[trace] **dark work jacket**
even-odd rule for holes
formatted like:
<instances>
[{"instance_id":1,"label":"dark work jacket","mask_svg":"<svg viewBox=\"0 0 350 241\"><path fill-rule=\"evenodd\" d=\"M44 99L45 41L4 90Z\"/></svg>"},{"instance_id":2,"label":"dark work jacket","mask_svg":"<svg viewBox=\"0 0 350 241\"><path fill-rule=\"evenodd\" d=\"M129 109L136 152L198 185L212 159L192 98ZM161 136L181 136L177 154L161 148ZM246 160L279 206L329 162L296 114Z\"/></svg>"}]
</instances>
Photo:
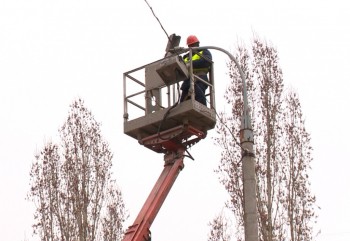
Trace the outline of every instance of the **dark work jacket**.
<instances>
[{"instance_id":1,"label":"dark work jacket","mask_svg":"<svg viewBox=\"0 0 350 241\"><path fill-rule=\"evenodd\" d=\"M201 57L201 55L199 55L199 59L195 59L195 57L196 53L194 51L192 54L192 63L194 74L196 71L197 70L207 69L209 68L211 64L212 56L209 50L206 49L202 50L197 52L199 52L203 51L202 55L205 57ZM186 80L184 80L181 86L181 90L183 90L188 91L188 90L190 87L190 80L188 79ZM207 74L203 75L199 75L199 77L207 81L208 81L208 79ZM189 55L187 52L187 54L183 56L184 61L188 56ZM201 82L199 81L195 82L197 83ZM204 83L200 83L203 84L204 86ZM208 58L209 60L209 61L207 60Z\"/></svg>"}]
</instances>

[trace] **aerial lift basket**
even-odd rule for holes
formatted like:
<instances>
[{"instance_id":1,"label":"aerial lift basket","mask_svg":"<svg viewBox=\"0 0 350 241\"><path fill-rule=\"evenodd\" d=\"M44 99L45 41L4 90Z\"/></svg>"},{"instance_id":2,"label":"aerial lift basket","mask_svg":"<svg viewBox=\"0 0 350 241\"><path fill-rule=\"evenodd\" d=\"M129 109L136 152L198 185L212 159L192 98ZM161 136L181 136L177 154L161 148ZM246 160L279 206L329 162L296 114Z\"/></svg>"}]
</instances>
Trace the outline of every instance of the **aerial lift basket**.
<instances>
[{"instance_id":1,"label":"aerial lift basket","mask_svg":"<svg viewBox=\"0 0 350 241\"><path fill-rule=\"evenodd\" d=\"M213 63L210 69L209 76L209 87L207 91L206 98L208 102L207 106L196 101L193 92L190 99L180 103L178 101L180 93L179 86L180 82L188 78L192 80L201 81L199 77L190 72L180 56L176 55L173 55L124 73L124 133L137 140L140 144L144 145L154 151L164 153L170 148L170 150L179 146L187 147L194 144L206 136L207 131L215 127L216 120L213 69Z\"/></svg>"}]
</instances>

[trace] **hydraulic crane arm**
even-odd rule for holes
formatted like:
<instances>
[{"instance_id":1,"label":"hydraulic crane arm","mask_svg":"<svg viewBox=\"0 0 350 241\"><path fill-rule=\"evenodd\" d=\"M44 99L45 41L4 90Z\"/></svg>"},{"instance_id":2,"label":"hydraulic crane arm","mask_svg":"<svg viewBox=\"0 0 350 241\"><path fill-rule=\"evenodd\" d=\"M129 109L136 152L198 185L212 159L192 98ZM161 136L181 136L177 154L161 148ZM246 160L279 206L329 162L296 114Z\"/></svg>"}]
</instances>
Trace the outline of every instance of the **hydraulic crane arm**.
<instances>
[{"instance_id":1,"label":"hydraulic crane arm","mask_svg":"<svg viewBox=\"0 0 350 241\"><path fill-rule=\"evenodd\" d=\"M123 241L150 241L151 237L150 228L153 222L176 179L179 173L184 167L183 159L185 150L183 149L178 149L177 151L173 151L168 154L164 154L164 162L165 160L164 168L162 172L148 197L132 226L129 227L124 236Z\"/></svg>"}]
</instances>

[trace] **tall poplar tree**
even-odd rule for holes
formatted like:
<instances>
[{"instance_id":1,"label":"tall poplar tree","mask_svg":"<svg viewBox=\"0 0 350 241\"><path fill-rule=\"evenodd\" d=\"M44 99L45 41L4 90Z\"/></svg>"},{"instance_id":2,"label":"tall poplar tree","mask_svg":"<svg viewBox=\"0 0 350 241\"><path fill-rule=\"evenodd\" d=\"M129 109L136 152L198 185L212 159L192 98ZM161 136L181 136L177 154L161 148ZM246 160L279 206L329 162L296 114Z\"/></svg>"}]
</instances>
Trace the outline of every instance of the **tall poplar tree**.
<instances>
[{"instance_id":1,"label":"tall poplar tree","mask_svg":"<svg viewBox=\"0 0 350 241\"><path fill-rule=\"evenodd\" d=\"M310 188L309 172L311 168L312 155L311 138L305 127L300 102L296 93L292 91L285 91L282 71L279 65L277 49L256 37L253 41L252 52L243 46L238 47L237 58L246 76L249 105L251 112L256 158L257 200L259 235L259 239L263 241L298 240L308 241L313 239L313 224L317 218L315 198ZM221 160L217 171L221 182L225 187L231 197L226 204L235 215L237 227L236 232L237 240L243 240L244 235L243 210L243 194L241 150L238 140L241 121L243 101L242 96L242 81L236 67L233 63L229 65L230 84L225 93L225 99L231 108L230 113L221 113L217 127L218 135L216 142L222 149Z\"/></svg>"},{"instance_id":2,"label":"tall poplar tree","mask_svg":"<svg viewBox=\"0 0 350 241\"><path fill-rule=\"evenodd\" d=\"M32 165L30 170L31 186L28 199L34 202L35 206L33 232L44 241L65 241L78 240L83 241L106 240L121 240L123 233L123 223L126 217L125 207L121 192L112 177L111 169L113 156L107 143L103 140L100 129L100 124L96 121L91 113L84 105L83 100L79 99L73 102L68 117L59 131L61 139L61 144L47 143Z\"/></svg>"}]
</instances>

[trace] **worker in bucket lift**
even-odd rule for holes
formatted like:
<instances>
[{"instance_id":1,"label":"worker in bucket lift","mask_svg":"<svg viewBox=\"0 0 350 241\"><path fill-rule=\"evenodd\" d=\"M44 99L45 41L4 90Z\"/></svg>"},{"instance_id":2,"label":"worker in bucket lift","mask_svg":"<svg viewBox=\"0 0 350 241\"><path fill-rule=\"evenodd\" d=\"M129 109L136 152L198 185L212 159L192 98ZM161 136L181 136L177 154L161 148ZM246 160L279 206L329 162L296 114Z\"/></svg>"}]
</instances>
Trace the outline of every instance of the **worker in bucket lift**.
<instances>
[{"instance_id":1,"label":"worker in bucket lift","mask_svg":"<svg viewBox=\"0 0 350 241\"><path fill-rule=\"evenodd\" d=\"M202 79L208 82L208 76L209 68L211 64L212 56L209 50L205 49L200 51L192 51L192 59L193 73ZM208 86L208 85L203 82L199 80L195 80L194 88L195 90L195 100L206 106L206 101L205 92ZM190 78L183 81L181 86L182 94L181 92L180 102L181 102L190 98L189 94L190 82ZM198 39L195 35L190 35L187 39L187 43L188 47L199 47L200 43ZM184 63L190 63L189 57L189 53L183 56Z\"/></svg>"}]
</instances>

